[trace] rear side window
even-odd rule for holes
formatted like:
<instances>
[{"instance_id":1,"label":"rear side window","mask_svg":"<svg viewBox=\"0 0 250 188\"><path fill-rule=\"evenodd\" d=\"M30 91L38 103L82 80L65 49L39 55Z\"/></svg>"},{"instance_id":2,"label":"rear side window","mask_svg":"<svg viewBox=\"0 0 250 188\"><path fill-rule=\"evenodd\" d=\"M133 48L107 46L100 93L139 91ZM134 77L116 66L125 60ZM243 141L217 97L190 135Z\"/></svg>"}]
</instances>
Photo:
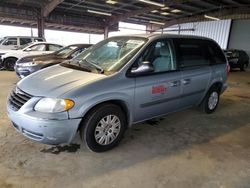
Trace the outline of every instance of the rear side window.
<instances>
[{"instance_id":1,"label":"rear side window","mask_svg":"<svg viewBox=\"0 0 250 188\"><path fill-rule=\"evenodd\" d=\"M32 42L32 39L30 38L20 38L20 45L22 45L27 44Z\"/></svg>"},{"instance_id":2,"label":"rear side window","mask_svg":"<svg viewBox=\"0 0 250 188\"><path fill-rule=\"evenodd\" d=\"M37 44L33 45L31 48L30 46L31 51L45 51L46 49L46 45L44 44Z\"/></svg>"},{"instance_id":3,"label":"rear side window","mask_svg":"<svg viewBox=\"0 0 250 188\"><path fill-rule=\"evenodd\" d=\"M227 62L225 56L219 46L213 42L207 41L206 41L210 55L211 64L213 65L218 64L223 64Z\"/></svg>"},{"instance_id":4,"label":"rear side window","mask_svg":"<svg viewBox=\"0 0 250 188\"><path fill-rule=\"evenodd\" d=\"M49 48L48 51L56 51L62 48L62 46L51 44L49 44Z\"/></svg>"},{"instance_id":5,"label":"rear side window","mask_svg":"<svg viewBox=\"0 0 250 188\"><path fill-rule=\"evenodd\" d=\"M9 38L2 44L5 45L17 45L17 38Z\"/></svg>"},{"instance_id":6,"label":"rear side window","mask_svg":"<svg viewBox=\"0 0 250 188\"><path fill-rule=\"evenodd\" d=\"M174 39L174 42L176 50L177 56L177 60L179 64L180 67L183 68L189 67L206 66L210 64L210 63L207 51L207 46L206 46L204 41L199 39L187 39L189 38L183 39L184 38L181 39L177 38L179 39Z\"/></svg>"},{"instance_id":7,"label":"rear side window","mask_svg":"<svg viewBox=\"0 0 250 188\"><path fill-rule=\"evenodd\" d=\"M34 42L43 42L46 41L42 38L34 38Z\"/></svg>"}]
</instances>

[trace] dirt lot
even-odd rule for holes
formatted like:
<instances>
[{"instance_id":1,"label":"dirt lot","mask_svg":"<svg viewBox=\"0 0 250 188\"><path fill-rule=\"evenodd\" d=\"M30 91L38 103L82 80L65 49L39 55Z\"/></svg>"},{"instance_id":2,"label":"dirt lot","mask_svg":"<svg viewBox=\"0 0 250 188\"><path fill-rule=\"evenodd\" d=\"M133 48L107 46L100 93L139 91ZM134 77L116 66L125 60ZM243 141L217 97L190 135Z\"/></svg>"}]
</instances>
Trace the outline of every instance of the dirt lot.
<instances>
[{"instance_id":1,"label":"dirt lot","mask_svg":"<svg viewBox=\"0 0 250 188\"><path fill-rule=\"evenodd\" d=\"M88 151L84 146L80 145L80 138L76 139L75 144L70 146L52 147L32 142L15 131L6 115L5 104L7 95L17 81L14 72L0 71L0 78L0 177L0 188L23 187L38 188L42 187L51 188L64 188L97 187L110 188L115 187L128 188L141 187L148 188L159 187L180 188L250 188L250 70L246 72L235 71L231 73L229 80L229 89L222 95L219 107L213 115L206 115L195 108L170 115L160 120L137 125L127 131L124 139L118 147L111 151L99 154Z\"/></svg>"}]
</instances>

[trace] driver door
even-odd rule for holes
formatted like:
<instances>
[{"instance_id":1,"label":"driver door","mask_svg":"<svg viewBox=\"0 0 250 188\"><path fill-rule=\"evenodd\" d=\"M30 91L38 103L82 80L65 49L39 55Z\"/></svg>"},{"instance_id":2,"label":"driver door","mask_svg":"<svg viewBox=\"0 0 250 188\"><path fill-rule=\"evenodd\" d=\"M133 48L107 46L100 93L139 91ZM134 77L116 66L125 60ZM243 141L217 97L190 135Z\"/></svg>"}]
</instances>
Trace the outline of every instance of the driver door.
<instances>
[{"instance_id":1,"label":"driver door","mask_svg":"<svg viewBox=\"0 0 250 188\"><path fill-rule=\"evenodd\" d=\"M32 46L28 49L30 50L25 52L29 55L39 55L46 54L46 45L44 44L36 44Z\"/></svg>"},{"instance_id":2,"label":"driver door","mask_svg":"<svg viewBox=\"0 0 250 188\"><path fill-rule=\"evenodd\" d=\"M137 122L152 118L172 112L178 109L179 105L179 99L181 92L181 75L180 71L178 71L174 55L174 53L171 40L158 40L148 47L137 61L136 63L138 67L142 62L147 61L153 64L154 72L141 76L137 76L135 79L135 101L134 106L135 112L134 121Z\"/></svg>"}]
</instances>

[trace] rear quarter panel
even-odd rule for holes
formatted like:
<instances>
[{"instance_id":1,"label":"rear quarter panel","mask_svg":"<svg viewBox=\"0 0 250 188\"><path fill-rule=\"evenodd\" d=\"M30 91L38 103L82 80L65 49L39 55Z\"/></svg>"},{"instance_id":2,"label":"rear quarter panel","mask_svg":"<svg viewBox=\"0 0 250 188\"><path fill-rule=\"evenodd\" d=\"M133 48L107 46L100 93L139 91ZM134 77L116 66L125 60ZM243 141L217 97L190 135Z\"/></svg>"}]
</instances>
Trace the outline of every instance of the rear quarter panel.
<instances>
[{"instance_id":1,"label":"rear quarter panel","mask_svg":"<svg viewBox=\"0 0 250 188\"><path fill-rule=\"evenodd\" d=\"M215 83L219 83L218 82L222 84L222 87L227 87L225 86L227 86L227 63L223 64L220 64L211 66L212 70L212 78L208 88L207 87L207 92ZM223 88L222 89L221 93L222 92L224 91Z\"/></svg>"}]
</instances>

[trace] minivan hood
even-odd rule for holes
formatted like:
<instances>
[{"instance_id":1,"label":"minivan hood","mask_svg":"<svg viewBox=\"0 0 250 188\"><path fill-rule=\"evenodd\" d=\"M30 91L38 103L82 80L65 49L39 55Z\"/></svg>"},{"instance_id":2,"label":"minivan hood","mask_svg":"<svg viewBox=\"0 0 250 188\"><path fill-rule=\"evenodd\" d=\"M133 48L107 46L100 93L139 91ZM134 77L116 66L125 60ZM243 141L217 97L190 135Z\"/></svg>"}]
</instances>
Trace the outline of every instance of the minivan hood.
<instances>
[{"instance_id":1,"label":"minivan hood","mask_svg":"<svg viewBox=\"0 0 250 188\"><path fill-rule=\"evenodd\" d=\"M106 77L105 75L86 72L85 71L77 70L60 66L61 65L57 65L50 67L34 73L18 82L17 87L18 87L25 92L33 96L54 97L58 97L75 88L79 86L83 86L91 83L95 81Z\"/></svg>"}]
</instances>

